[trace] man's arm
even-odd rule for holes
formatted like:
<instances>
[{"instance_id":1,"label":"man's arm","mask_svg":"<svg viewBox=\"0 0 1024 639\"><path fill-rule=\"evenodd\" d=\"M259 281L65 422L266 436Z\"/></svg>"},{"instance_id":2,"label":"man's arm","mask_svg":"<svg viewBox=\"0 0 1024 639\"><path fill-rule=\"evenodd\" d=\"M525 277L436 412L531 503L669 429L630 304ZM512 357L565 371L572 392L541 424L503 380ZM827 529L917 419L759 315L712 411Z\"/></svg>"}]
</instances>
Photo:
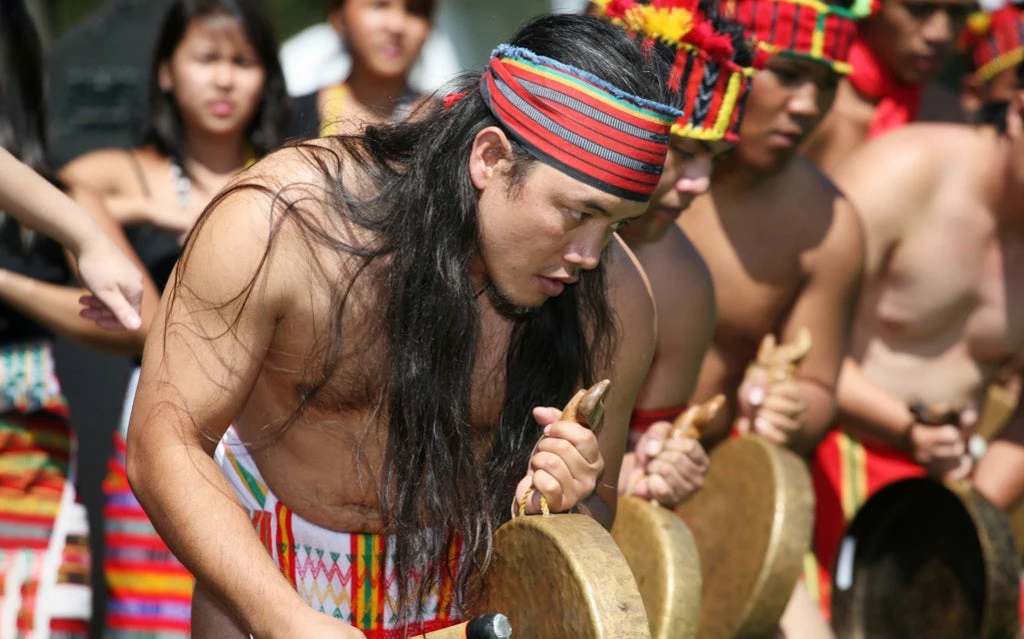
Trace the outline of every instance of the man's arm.
<instances>
[{"instance_id":1,"label":"man's arm","mask_svg":"<svg viewBox=\"0 0 1024 639\"><path fill-rule=\"evenodd\" d=\"M277 568L257 536L248 517L212 457L216 444L246 403L261 370L278 323L286 319L296 281L307 281L286 222L281 226L270 244L270 229L278 220L271 219L269 197L250 189L233 193L218 204L199 226L171 280L149 337L128 437L128 470L131 486L162 538L205 588L226 606L242 629L259 637L309 636L312 610L305 605ZM337 637L362 635L337 621Z\"/></svg>"},{"instance_id":2,"label":"man's arm","mask_svg":"<svg viewBox=\"0 0 1024 639\"><path fill-rule=\"evenodd\" d=\"M935 155L922 140L925 134L921 125L912 125L866 144L836 173L836 181L856 207L864 233L865 252L864 291L878 287L890 256L898 247L913 223L930 204L934 175L941 175ZM914 455L920 463L931 464L935 448L948 445L952 428L914 428L915 422L906 403L872 382L862 373L856 359L848 356L844 362L837 393L844 426L880 440ZM937 456L938 466L944 464Z\"/></svg>"},{"instance_id":3,"label":"man's arm","mask_svg":"<svg viewBox=\"0 0 1024 639\"><path fill-rule=\"evenodd\" d=\"M610 360L613 369L597 377L607 377L613 381L607 400L604 426L598 438L605 466L594 495L584 503L596 518L609 530L613 522L617 500L619 475L626 446L631 413L639 390L653 359L656 345L656 320L654 303L649 286L636 259L616 236L609 247L608 265L609 299L613 314L616 319L618 338L615 351Z\"/></svg>"},{"instance_id":4,"label":"man's arm","mask_svg":"<svg viewBox=\"0 0 1024 639\"><path fill-rule=\"evenodd\" d=\"M836 414L835 388L841 364L847 349L853 313L858 295L863 263L864 246L862 232L856 214L848 200L835 193L827 205L831 212L831 222L824 238L809 260L809 277L781 328L779 338L782 343L793 341L801 327L809 329L813 342L800 367L797 379L791 383L784 382L774 385L769 391L755 421L766 417L766 412L785 415L788 403L803 404L803 413L788 441L788 446L802 454L809 454L833 422ZM775 421L775 416L768 416L769 421Z\"/></svg>"},{"instance_id":5,"label":"man's arm","mask_svg":"<svg viewBox=\"0 0 1024 639\"><path fill-rule=\"evenodd\" d=\"M1019 401L1010 419L989 444L975 471L973 482L978 491L1003 510L1009 510L1018 504L1024 496L1024 401Z\"/></svg>"},{"instance_id":6,"label":"man's arm","mask_svg":"<svg viewBox=\"0 0 1024 639\"><path fill-rule=\"evenodd\" d=\"M652 288L657 312L657 346L654 360L635 403L640 407L661 408L667 404L652 404L651 401L668 401L680 405L691 400L704 359L713 339L716 320L714 288L710 272L702 257L680 228L674 225L668 229L666 236L653 245L641 246L636 252ZM619 479L620 493L630 493L644 499L655 499L670 509L702 487L708 467L707 455L699 441L685 436L673 436L670 423L660 422L651 426L625 457ZM651 393L660 399L650 400Z\"/></svg>"}]
</instances>

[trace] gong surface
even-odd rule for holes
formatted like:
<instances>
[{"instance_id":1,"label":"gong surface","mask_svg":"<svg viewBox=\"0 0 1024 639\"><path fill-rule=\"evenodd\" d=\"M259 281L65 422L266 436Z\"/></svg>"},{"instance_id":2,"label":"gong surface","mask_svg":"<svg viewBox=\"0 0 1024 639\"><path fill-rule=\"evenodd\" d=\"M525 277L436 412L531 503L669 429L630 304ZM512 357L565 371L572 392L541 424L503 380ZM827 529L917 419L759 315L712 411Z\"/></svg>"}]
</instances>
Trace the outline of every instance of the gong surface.
<instances>
[{"instance_id":1,"label":"gong surface","mask_svg":"<svg viewBox=\"0 0 1024 639\"><path fill-rule=\"evenodd\" d=\"M1019 631L1017 555L1008 522L1002 512L969 486L951 487L929 479L901 480L882 489L864 504L848 528L841 544L833 576L832 610L833 622L839 637L874 639L960 639L965 638L992 639L1017 637Z\"/></svg>"},{"instance_id":2,"label":"gong surface","mask_svg":"<svg viewBox=\"0 0 1024 639\"><path fill-rule=\"evenodd\" d=\"M698 636L702 639L724 639L732 637L773 637L794 587L802 571L804 556L809 549L812 531L814 504L810 477L805 462L793 453L757 436L748 435L729 440L713 450L710 456L710 469L703 488L675 509L692 533L699 549L703 580Z\"/></svg>"},{"instance_id":3,"label":"gong surface","mask_svg":"<svg viewBox=\"0 0 1024 639\"><path fill-rule=\"evenodd\" d=\"M635 577L645 608L653 639L690 639L696 636L702 582L699 555L694 539L683 521L671 511L653 503L634 497L619 497L615 523L611 532Z\"/></svg>"},{"instance_id":4,"label":"gong surface","mask_svg":"<svg viewBox=\"0 0 1024 639\"><path fill-rule=\"evenodd\" d=\"M647 639L651 636L641 596L627 563L610 534L590 517L574 513L548 516L520 516L503 525L495 534L493 557L483 577L482 592L473 614L500 612L507 616L512 627L514 639Z\"/></svg>"}]
</instances>

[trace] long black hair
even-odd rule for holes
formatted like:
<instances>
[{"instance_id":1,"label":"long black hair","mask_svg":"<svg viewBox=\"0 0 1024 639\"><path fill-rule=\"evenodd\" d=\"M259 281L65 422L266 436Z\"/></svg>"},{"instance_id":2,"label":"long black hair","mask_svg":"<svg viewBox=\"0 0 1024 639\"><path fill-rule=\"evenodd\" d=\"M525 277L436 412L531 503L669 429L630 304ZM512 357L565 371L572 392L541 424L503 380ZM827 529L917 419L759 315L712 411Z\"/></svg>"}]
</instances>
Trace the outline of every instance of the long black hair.
<instances>
[{"instance_id":1,"label":"long black hair","mask_svg":"<svg viewBox=\"0 0 1024 639\"><path fill-rule=\"evenodd\" d=\"M475 136L486 127L501 127L479 92L480 73L462 75L447 91L466 95L447 109L434 99L404 123L368 128L362 136L338 136L325 143L301 145L301 151L327 179L327 209L369 231L375 239L366 246L353 246L304 217L299 203L286 203L288 187L268 191L266 185L249 185L265 193L316 242L339 254L362 258L360 276L369 279L380 300L379 334L386 358L380 375L379 402L388 432L379 492L387 532L396 536L394 553L404 620L421 610L409 597L421 602L441 572L453 569L445 559L450 548L460 544L462 561L454 572L458 607L489 558L493 530L508 518L516 484L526 472L530 453L541 433L530 412L534 406L559 406L609 364L618 331L606 298L606 278L602 267L581 273L580 281L530 314L515 316L504 367L505 387L496 400L503 406L497 423L471 424L470 410L480 333L479 297L470 280L469 267L481 252L477 213L478 194L467 171ZM664 85L638 45L622 31L594 18L564 14L538 17L521 28L511 43L589 72L618 87L646 99L665 102ZM306 371L293 421L338 373L346 327L342 319L351 283L334 287L333 320L316 350L322 367ZM525 188L535 161L510 133L513 150L510 189ZM341 180L341 163L348 163L358 174L358 197ZM416 593L408 592L404 577L413 574L425 575ZM245 300L256 275L236 299ZM188 269L188 249L178 269Z\"/></svg>"},{"instance_id":2,"label":"long black hair","mask_svg":"<svg viewBox=\"0 0 1024 639\"><path fill-rule=\"evenodd\" d=\"M194 20L219 15L230 16L238 21L246 37L255 50L265 74L264 87L258 108L246 130L246 136L257 157L261 157L283 144L289 120L289 104L284 77L279 61L277 44L272 25L254 0L175 0L166 13L158 34L150 71L148 94L148 117L143 142L154 145L159 152L171 158L184 169L186 155L182 121L173 94L162 90L159 84L159 67L168 62L183 39L189 25Z\"/></svg>"},{"instance_id":3,"label":"long black hair","mask_svg":"<svg viewBox=\"0 0 1024 639\"><path fill-rule=\"evenodd\" d=\"M42 48L35 26L22 0L0 1L0 146L34 170L50 178L51 174L46 159L43 55Z\"/></svg>"}]
</instances>

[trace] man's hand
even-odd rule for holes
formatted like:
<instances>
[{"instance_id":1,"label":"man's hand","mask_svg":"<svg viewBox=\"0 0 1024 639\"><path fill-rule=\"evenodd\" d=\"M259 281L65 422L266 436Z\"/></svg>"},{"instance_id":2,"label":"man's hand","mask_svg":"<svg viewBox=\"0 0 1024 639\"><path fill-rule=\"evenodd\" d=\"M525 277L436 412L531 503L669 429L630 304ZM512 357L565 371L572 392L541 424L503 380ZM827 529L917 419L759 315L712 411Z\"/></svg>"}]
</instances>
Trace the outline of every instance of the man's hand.
<instances>
[{"instance_id":1,"label":"man's hand","mask_svg":"<svg viewBox=\"0 0 1024 639\"><path fill-rule=\"evenodd\" d=\"M143 292L143 278L141 272L130 262L107 237L97 233L89 242L82 245L76 255L79 277L92 294L81 298L84 308L80 313L82 317L95 321L98 326L109 330L138 329L141 325L141 312Z\"/></svg>"},{"instance_id":2,"label":"man's hand","mask_svg":"<svg viewBox=\"0 0 1024 639\"><path fill-rule=\"evenodd\" d=\"M925 468L929 476L939 479L960 479L968 477L973 467L973 460L967 451L966 437L963 429L956 425L934 425L914 423L909 426L906 439L911 455L916 462Z\"/></svg>"},{"instance_id":3,"label":"man's hand","mask_svg":"<svg viewBox=\"0 0 1024 639\"><path fill-rule=\"evenodd\" d=\"M739 414L738 429L743 433L756 433L782 446L788 446L792 440L803 427L807 409L807 401L803 390L795 380L771 381L764 369L756 368L745 378L738 391Z\"/></svg>"},{"instance_id":4,"label":"man's hand","mask_svg":"<svg viewBox=\"0 0 1024 639\"><path fill-rule=\"evenodd\" d=\"M560 421L562 411L548 407L536 407L533 412L534 419L544 428L544 433L532 452L528 473L517 485L514 508L516 513L524 495L532 485L535 489L526 503L526 514L541 513L540 496L545 498L552 512L567 512L594 492L604 466L596 435L586 426L574 422Z\"/></svg>"},{"instance_id":5,"label":"man's hand","mask_svg":"<svg viewBox=\"0 0 1024 639\"><path fill-rule=\"evenodd\" d=\"M655 499L665 507L673 508L702 487L710 465L706 452L696 439L672 434L672 424L664 421L654 423L638 442L634 452L628 455L628 462L624 462L619 489L620 494L631 494L642 499Z\"/></svg>"},{"instance_id":6,"label":"man's hand","mask_svg":"<svg viewBox=\"0 0 1024 639\"><path fill-rule=\"evenodd\" d=\"M366 639L366 635L356 627L307 606L305 611L294 616L294 624L280 637L303 637L329 639Z\"/></svg>"}]
</instances>

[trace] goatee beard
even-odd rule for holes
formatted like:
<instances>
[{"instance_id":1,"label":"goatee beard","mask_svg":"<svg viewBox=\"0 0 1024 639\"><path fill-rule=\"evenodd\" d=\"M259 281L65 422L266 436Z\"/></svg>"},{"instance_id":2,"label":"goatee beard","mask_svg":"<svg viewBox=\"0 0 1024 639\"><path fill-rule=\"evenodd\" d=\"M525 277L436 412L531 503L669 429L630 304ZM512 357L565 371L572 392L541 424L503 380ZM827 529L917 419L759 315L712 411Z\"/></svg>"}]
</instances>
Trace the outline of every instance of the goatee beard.
<instances>
[{"instance_id":1,"label":"goatee beard","mask_svg":"<svg viewBox=\"0 0 1024 639\"><path fill-rule=\"evenodd\" d=\"M533 307L517 305L510 300L494 285L493 281L488 278L485 282L484 286L484 290L492 306L502 315L510 319L521 319L529 316L537 312L541 308L541 304Z\"/></svg>"}]
</instances>

